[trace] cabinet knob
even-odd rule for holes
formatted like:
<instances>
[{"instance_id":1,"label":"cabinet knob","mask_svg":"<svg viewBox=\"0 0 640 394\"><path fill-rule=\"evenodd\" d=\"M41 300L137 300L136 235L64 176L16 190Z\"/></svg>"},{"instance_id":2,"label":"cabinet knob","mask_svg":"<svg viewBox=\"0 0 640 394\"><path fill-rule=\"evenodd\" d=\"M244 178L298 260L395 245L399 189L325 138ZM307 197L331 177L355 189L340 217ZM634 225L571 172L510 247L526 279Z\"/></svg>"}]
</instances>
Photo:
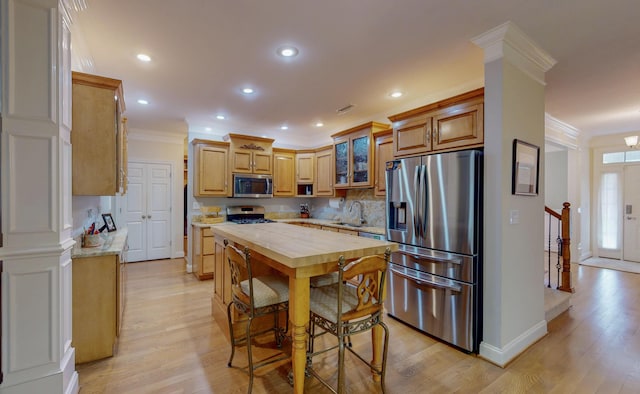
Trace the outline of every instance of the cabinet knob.
<instances>
[{"instance_id":1,"label":"cabinet knob","mask_svg":"<svg viewBox=\"0 0 640 394\"><path fill-rule=\"evenodd\" d=\"M146 216L144 215L141 216L142 219L146 219Z\"/></svg>"},{"instance_id":2,"label":"cabinet knob","mask_svg":"<svg viewBox=\"0 0 640 394\"><path fill-rule=\"evenodd\" d=\"M150 219L151 219L151 215L148 215L147 218Z\"/></svg>"}]
</instances>

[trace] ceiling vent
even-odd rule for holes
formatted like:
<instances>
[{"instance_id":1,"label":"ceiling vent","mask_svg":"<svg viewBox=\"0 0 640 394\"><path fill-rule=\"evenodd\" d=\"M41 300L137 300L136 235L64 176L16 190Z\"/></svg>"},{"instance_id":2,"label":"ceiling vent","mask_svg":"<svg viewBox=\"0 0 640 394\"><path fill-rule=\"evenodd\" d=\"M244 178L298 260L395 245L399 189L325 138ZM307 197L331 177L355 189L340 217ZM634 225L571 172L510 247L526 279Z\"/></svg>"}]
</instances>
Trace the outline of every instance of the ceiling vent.
<instances>
[{"instance_id":1,"label":"ceiling vent","mask_svg":"<svg viewBox=\"0 0 640 394\"><path fill-rule=\"evenodd\" d=\"M337 115L341 115L345 114L353 109L356 106L353 104L349 104L336 110Z\"/></svg>"}]
</instances>

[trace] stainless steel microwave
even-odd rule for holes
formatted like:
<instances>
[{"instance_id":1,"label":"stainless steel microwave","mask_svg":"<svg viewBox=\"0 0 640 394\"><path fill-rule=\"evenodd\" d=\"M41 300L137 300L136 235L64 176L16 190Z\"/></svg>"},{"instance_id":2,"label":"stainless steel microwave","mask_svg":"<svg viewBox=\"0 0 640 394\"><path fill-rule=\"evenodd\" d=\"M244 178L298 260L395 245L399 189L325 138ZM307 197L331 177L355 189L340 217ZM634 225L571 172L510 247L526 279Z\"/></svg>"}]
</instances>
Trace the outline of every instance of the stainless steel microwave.
<instances>
[{"instance_id":1,"label":"stainless steel microwave","mask_svg":"<svg viewBox=\"0 0 640 394\"><path fill-rule=\"evenodd\" d=\"M273 197L272 188L272 175L244 174L233 174L233 197L256 198L268 198Z\"/></svg>"}]
</instances>

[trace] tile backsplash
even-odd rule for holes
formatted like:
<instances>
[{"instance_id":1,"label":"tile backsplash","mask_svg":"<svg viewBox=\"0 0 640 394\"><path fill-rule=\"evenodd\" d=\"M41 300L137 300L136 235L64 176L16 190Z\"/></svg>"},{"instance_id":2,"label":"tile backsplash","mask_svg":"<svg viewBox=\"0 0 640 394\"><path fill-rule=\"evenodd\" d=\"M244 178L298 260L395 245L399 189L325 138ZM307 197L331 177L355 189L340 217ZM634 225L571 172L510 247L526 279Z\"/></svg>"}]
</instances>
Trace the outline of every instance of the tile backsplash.
<instances>
[{"instance_id":1,"label":"tile backsplash","mask_svg":"<svg viewBox=\"0 0 640 394\"><path fill-rule=\"evenodd\" d=\"M355 223L359 220L360 211L358 206L353 207L353 204L356 200L361 202L364 213L365 225L375 227L385 227L385 199L374 195L374 189L352 189L347 191L347 193L344 204L339 208L330 208L328 202L329 199L315 200L311 200L310 205L312 218L327 219Z\"/></svg>"},{"instance_id":2,"label":"tile backsplash","mask_svg":"<svg viewBox=\"0 0 640 394\"><path fill-rule=\"evenodd\" d=\"M207 206L214 205L223 207L222 216L226 206L241 205L261 205L265 207L265 217L273 219L300 218L300 203L308 204L312 218L333 220L356 223L360 216L359 207L352 207L354 201L360 201L364 210L365 225L375 227L385 227L385 199L374 195L374 189L353 189L347 191L345 201L340 208L333 208L329 206L329 198L322 197L308 198L303 197L293 198L249 199L209 198L194 198L198 203ZM199 208L191 207L191 216L196 217L200 215Z\"/></svg>"}]
</instances>

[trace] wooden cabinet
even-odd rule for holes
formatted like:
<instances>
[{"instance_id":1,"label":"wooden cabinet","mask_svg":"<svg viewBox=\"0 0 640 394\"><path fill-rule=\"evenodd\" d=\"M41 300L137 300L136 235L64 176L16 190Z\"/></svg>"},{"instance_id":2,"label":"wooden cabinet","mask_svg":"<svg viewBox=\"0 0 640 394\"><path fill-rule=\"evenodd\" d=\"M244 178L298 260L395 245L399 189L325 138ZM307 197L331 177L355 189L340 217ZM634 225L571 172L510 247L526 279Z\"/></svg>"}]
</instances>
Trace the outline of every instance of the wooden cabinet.
<instances>
[{"instance_id":1,"label":"wooden cabinet","mask_svg":"<svg viewBox=\"0 0 640 394\"><path fill-rule=\"evenodd\" d=\"M382 132L377 133L374 135L375 141L375 171L374 194L378 196L386 196L386 162L392 160L393 160L393 129L389 129Z\"/></svg>"},{"instance_id":2,"label":"wooden cabinet","mask_svg":"<svg viewBox=\"0 0 640 394\"><path fill-rule=\"evenodd\" d=\"M316 157L315 152L309 152L299 153L299 151L296 155L296 182L299 184L313 184L315 180L315 163Z\"/></svg>"},{"instance_id":3,"label":"wooden cabinet","mask_svg":"<svg viewBox=\"0 0 640 394\"><path fill-rule=\"evenodd\" d=\"M272 147L273 139L234 134L229 134L224 137L225 141L230 141L230 160L231 172L238 173L272 174Z\"/></svg>"},{"instance_id":4,"label":"wooden cabinet","mask_svg":"<svg viewBox=\"0 0 640 394\"><path fill-rule=\"evenodd\" d=\"M441 150L454 148L467 147L482 145L484 140L483 125L483 99L471 101L452 106L434 115L433 120L433 127L432 146L433 150Z\"/></svg>"},{"instance_id":5,"label":"wooden cabinet","mask_svg":"<svg viewBox=\"0 0 640 394\"><path fill-rule=\"evenodd\" d=\"M334 196L333 181L333 147L330 146L316 152L316 181L315 196Z\"/></svg>"},{"instance_id":6,"label":"wooden cabinet","mask_svg":"<svg viewBox=\"0 0 640 394\"><path fill-rule=\"evenodd\" d=\"M119 178L118 183L120 191L123 195L126 194L128 184L127 180L128 162L128 135L127 118L123 116L121 123L121 129L118 134L118 144L117 148L118 160L118 170Z\"/></svg>"},{"instance_id":7,"label":"wooden cabinet","mask_svg":"<svg viewBox=\"0 0 640 394\"><path fill-rule=\"evenodd\" d=\"M231 195L231 189L229 186L228 156L229 144L225 142L221 142L201 140L196 139L192 141L195 155L194 162L194 195L204 197L222 197Z\"/></svg>"},{"instance_id":8,"label":"wooden cabinet","mask_svg":"<svg viewBox=\"0 0 640 394\"><path fill-rule=\"evenodd\" d=\"M126 266L120 255L106 255L104 256L74 258L72 262L72 344L75 348L75 358L77 364L113 356L117 337L120 331L125 302Z\"/></svg>"},{"instance_id":9,"label":"wooden cabinet","mask_svg":"<svg viewBox=\"0 0 640 394\"><path fill-rule=\"evenodd\" d=\"M394 122L394 142L393 153L395 156L408 155L415 155L426 152L431 151L432 147L431 140L432 116L422 115L396 122Z\"/></svg>"},{"instance_id":10,"label":"wooden cabinet","mask_svg":"<svg viewBox=\"0 0 640 394\"><path fill-rule=\"evenodd\" d=\"M296 158L295 151L291 150L286 150L275 148L273 150L273 196L293 196L296 194L295 170L295 164Z\"/></svg>"},{"instance_id":11,"label":"wooden cabinet","mask_svg":"<svg viewBox=\"0 0 640 394\"><path fill-rule=\"evenodd\" d=\"M373 187L373 149L372 134L378 131L388 129L390 125L374 122L369 122L341 132L333 135L334 143L333 148L334 158L334 188Z\"/></svg>"},{"instance_id":12,"label":"wooden cabinet","mask_svg":"<svg viewBox=\"0 0 640 394\"><path fill-rule=\"evenodd\" d=\"M72 129L71 133L72 153L72 195L91 195L106 196L126 192L126 170L127 166L126 143L126 122L122 122L122 117L125 107L122 84L120 80L76 72L72 72Z\"/></svg>"},{"instance_id":13,"label":"wooden cabinet","mask_svg":"<svg viewBox=\"0 0 640 394\"><path fill-rule=\"evenodd\" d=\"M219 237L215 237L214 247L215 255L214 284L213 300L222 305L227 305L231 300L231 291L230 284L231 280L227 262L226 259L225 246L223 240Z\"/></svg>"},{"instance_id":14,"label":"wooden cabinet","mask_svg":"<svg viewBox=\"0 0 640 394\"><path fill-rule=\"evenodd\" d=\"M393 153L395 157L414 155L437 151L456 150L462 148L482 147L484 141L483 124L483 113L484 89L480 88L457 96L389 117L393 124Z\"/></svg>"},{"instance_id":15,"label":"wooden cabinet","mask_svg":"<svg viewBox=\"0 0 640 394\"><path fill-rule=\"evenodd\" d=\"M192 225L192 232L193 236L192 247L192 273L200 280L213 279L214 276L215 264L214 238L211 229L208 227L203 227Z\"/></svg>"}]
</instances>

